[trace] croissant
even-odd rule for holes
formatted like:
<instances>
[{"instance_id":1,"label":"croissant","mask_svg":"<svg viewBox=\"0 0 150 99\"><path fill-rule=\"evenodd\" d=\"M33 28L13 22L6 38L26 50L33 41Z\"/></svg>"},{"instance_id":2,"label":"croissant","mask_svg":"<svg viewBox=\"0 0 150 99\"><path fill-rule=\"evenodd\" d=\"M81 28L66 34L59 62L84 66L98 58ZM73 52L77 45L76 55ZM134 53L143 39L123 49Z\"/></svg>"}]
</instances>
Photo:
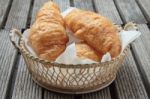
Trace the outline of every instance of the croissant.
<instances>
[{"instance_id":1,"label":"croissant","mask_svg":"<svg viewBox=\"0 0 150 99\"><path fill-rule=\"evenodd\" d=\"M66 43L68 42L68 37L65 31L65 27L63 19L60 13L59 7L54 3L52 2L48 2L44 4L44 5L39 11L36 16L36 19L32 26L31 26L29 38L29 42L34 51L36 52L39 57L44 59L53 61L64 51L66 47Z\"/></svg>"},{"instance_id":2,"label":"croissant","mask_svg":"<svg viewBox=\"0 0 150 99\"><path fill-rule=\"evenodd\" d=\"M83 42L79 43L75 43L77 56L83 59L90 59L94 61L100 62L100 61L102 57L102 55L101 55L97 52L91 47L87 44Z\"/></svg>"},{"instance_id":3,"label":"croissant","mask_svg":"<svg viewBox=\"0 0 150 99\"><path fill-rule=\"evenodd\" d=\"M108 52L110 53L113 58L119 55L119 54L121 50L121 42L119 38L117 27L115 27L111 21L104 17L93 12L81 10L79 9L74 9L74 10L70 12L70 13L66 15L64 19L65 21L66 26L73 32L76 37L83 40L89 45L92 47L98 52L103 55L104 54Z\"/></svg>"}]
</instances>

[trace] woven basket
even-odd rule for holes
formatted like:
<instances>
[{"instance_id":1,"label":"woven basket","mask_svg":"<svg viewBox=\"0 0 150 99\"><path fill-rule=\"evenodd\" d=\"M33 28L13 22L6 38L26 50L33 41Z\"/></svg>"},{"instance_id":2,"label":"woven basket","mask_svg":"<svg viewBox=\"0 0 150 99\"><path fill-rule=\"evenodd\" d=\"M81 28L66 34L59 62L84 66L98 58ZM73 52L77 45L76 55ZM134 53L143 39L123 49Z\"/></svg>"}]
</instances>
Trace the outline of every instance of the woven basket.
<instances>
[{"instance_id":1,"label":"woven basket","mask_svg":"<svg viewBox=\"0 0 150 99\"><path fill-rule=\"evenodd\" d=\"M113 82L116 76L116 74L124 59L128 51L129 47L124 50L123 53L116 58L108 62L98 63L88 64L80 65L82 64L75 65L69 64L69 65L52 62L45 60L39 59L41 58L36 58L30 54L27 50L24 45L24 42L22 38L22 34L17 30L12 30L14 31L10 33L10 39L12 43L21 53L24 59L29 71L32 76L33 80L41 86L49 90L62 93L74 94L78 94L87 93L99 90L107 86ZM132 23L128 23L125 27L125 29L133 28L136 26ZM16 37L16 36L20 38L20 40L18 44L14 41L14 37Z\"/></svg>"}]
</instances>

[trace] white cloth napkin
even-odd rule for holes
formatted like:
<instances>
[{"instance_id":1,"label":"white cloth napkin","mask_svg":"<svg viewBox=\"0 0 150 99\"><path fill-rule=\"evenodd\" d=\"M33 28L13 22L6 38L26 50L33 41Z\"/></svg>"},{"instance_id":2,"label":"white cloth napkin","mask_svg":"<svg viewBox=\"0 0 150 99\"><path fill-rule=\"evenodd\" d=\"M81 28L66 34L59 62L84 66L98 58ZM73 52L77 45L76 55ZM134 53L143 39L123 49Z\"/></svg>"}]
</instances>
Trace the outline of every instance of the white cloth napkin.
<instances>
[{"instance_id":1,"label":"white cloth napkin","mask_svg":"<svg viewBox=\"0 0 150 99\"><path fill-rule=\"evenodd\" d=\"M57 58L55 62L59 63L70 64L85 64L98 63L94 61L89 59L82 59L78 57L77 57L76 53L75 42L80 42L80 40L75 37L74 36L71 32L67 32L69 36L69 42L68 42L66 50ZM130 31L126 31L122 30L120 33L120 39L122 43L122 49L121 54L125 48L132 42L142 34L138 31L134 30ZM35 56L36 57L38 57L30 45L28 41L29 31L30 31L29 29L27 30L23 33L23 37L25 42L25 45L29 52ZM103 55L101 62L103 62L110 61L111 59L111 57L109 53L105 53L107 54ZM71 7L69 8L62 13L62 15L63 17L68 14L68 13L74 9L76 8L73 7Z\"/></svg>"}]
</instances>

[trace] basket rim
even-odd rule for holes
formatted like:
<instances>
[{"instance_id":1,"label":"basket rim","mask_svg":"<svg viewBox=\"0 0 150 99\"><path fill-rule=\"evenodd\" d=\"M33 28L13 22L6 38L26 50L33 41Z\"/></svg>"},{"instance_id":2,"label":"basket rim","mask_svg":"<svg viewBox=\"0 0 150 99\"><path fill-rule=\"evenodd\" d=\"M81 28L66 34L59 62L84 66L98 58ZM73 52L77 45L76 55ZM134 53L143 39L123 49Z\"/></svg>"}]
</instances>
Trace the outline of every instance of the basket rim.
<instances>
[{"instance_id":1,"label":"basket rim","mask_svg":"<svg viewBox=\"0 0 150 99\"><path fill-rule=\"evenodd\" d=\"M116 61L122 57L126 55L126 54L130 48L130 46L128 46L124 49L123 53L122 51L120 55L119 55L115 58L114 58L110 61L96 63L88 64L69 64L59 63L52 61L47 60L37 57L33 56L29 51L28 52L24 45L24 41L23 38L21 38L19 43L21 52L27 56L29 58L33 60L43 64L46 65L51 65L56 67L69 68L75 67L76 68L80 68L78 67L83 68L81 67L85 68L88 67L86 68L91 67L95 67L100 65L103 66L108 65L115 62Z\"/></svg>"}]
</instances>

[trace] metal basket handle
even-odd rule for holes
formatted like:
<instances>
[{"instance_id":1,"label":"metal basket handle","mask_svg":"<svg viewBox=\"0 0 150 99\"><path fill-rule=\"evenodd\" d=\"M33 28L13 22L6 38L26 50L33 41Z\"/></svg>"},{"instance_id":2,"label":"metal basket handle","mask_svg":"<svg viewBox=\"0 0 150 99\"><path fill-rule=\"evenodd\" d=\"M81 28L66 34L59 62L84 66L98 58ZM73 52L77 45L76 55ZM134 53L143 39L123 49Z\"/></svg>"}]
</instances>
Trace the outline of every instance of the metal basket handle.
<instances>
[{"instance_id":1,"label":"metal basket handle","mask_svg":"<svg viewBox=\"0 0 150 99\"><path fill-rule=\"evenodd\" d=\"M9 36L10 40L16 49L20 49L20 48L19 44L13 39L17 36L19 39L22 38L22 34L19 30L15 29L12 29L10 32Z\"/></svg>"},{"instance_id":2,"label":"metal basket handle","mask_svg":"<svg viewBox=\"0 0 150 99\"><path fill-rule=\"evenodd\" d=\"M138 30L137 25L133 22L127 22L129 23L125 24L124 29L125 30L129 31L130 30Z\"/></svg>"}]
</instances>

